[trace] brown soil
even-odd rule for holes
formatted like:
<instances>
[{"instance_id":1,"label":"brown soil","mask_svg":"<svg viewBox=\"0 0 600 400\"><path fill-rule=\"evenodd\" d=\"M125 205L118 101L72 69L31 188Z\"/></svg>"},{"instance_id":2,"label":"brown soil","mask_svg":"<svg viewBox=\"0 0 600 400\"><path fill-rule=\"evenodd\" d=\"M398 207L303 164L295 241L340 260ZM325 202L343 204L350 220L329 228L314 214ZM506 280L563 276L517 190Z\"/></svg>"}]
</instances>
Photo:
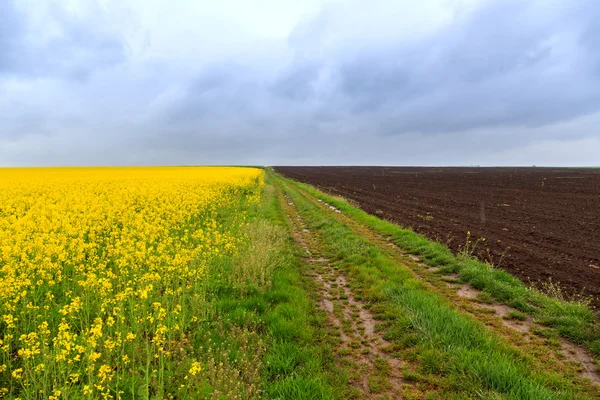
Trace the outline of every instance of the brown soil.
<instances>
[{"instance_id":1,"label":"brown soil","mask_svg":"<svg viewBox=\"0 0 600 400\"><path fill-rule=\"evenodd\" d=\"M476 252L480 257L512 273L526 282L544 282L550 278L574 293L582 291L596 297L595 304L600 305L600 236L600 169L510 168L428 168L406 167L276 167L277 171L290 178L315 185L329 192L355 201L365 211L398 223L446 244L455 252L464 248L469 230L471 243L477 242Z\"/></svg>"}]
</instances>

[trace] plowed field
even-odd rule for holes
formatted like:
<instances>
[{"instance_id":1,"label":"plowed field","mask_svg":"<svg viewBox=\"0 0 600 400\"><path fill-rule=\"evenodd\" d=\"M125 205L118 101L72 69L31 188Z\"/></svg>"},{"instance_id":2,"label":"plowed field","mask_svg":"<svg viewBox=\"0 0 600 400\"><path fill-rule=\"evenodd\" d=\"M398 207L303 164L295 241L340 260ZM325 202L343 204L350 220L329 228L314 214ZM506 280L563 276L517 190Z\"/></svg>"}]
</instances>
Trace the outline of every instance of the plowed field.
<instances>
[{"instance_id":1,"label":"plowed field","mask_svg":"<svg viewBox=\"0 0 600 400\"><path fill-rule=\"evenodd\" d=\"M480 238L475 251L479 256L512 273L527 282L543 282L550 278L573 292L585 292L598 298L600 294L600 169L532 168L429 168L407 167L275 167L277 171L287 177L316 186L330 193L337 194L356 202L366 211L410 228L429 237L445 243L454 251L459 251L465 246L468 231L472 244Z\"/></svg>"}]
</instances>

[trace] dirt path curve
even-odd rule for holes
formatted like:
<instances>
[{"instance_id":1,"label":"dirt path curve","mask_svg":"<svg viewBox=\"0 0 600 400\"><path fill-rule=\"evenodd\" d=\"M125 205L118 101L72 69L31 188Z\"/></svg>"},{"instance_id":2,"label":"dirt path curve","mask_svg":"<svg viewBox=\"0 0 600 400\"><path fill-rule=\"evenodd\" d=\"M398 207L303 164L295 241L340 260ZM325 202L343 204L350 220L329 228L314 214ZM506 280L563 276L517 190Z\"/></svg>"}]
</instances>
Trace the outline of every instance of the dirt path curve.
<instances>
[{"instance_id":1,"label":"dirt path curve","mask_svg":"<svg viewBox=\"0 0 600 400\"><path fill-rule=\"evenodd\" d=\"M355 297L343 272L331 265L330 261L321 255L317 235L306 227L292 200L287 196L280 193L284 210L293 228L293 236L306 253L307 260L311 263L310 275L319 287L320 297L319 306L326 313L331 331L340 341L337 351L340 358L340 362L351 366L351 382L355 389L354 397L364 399L402 399L403 382L402 377L402 362L390 354L391 344L382 337L377 328L382 321L377 321L364 303Z\"/></svg>"}]
</instances>

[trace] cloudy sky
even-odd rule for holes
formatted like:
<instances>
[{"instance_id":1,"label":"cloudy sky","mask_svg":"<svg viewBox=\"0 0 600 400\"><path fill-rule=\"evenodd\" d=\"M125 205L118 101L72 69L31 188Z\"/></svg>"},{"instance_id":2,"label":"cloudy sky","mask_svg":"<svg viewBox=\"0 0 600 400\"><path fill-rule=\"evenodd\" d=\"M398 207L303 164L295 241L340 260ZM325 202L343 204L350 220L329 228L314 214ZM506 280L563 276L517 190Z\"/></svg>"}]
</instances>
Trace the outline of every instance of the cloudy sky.
<instances>
[{"instance_id":1,"label":"cloudy sky","mask_svg":"<svg viewBox=\"0 0 600 400\"><path fill-rule=\"evenodd\" d=\"M243 164L284 165L316 164L459 165L600 165L600 2L594 0L223 0L0 0L0 165L116 165Z\"/></svg>"}]
</instances>

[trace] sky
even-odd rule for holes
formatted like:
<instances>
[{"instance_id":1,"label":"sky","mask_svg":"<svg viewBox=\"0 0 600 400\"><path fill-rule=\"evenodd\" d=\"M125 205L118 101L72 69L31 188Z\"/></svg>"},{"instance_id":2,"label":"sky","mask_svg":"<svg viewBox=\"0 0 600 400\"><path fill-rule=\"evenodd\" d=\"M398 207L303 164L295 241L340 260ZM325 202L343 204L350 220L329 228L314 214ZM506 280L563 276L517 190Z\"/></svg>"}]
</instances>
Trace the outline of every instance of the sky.
<instances>
[{"instance_id":1,"label":"sky","mask_svg":"<svg viewBox=\"0 0 600 400\"><path fill-rule=\"evenodd\" d=\"M101 165L520 165L579 166L600 165L600 23L600 3L596 0L296 0L220 0L0 0L0 166Z\"/></svg>"}]
</instances>

